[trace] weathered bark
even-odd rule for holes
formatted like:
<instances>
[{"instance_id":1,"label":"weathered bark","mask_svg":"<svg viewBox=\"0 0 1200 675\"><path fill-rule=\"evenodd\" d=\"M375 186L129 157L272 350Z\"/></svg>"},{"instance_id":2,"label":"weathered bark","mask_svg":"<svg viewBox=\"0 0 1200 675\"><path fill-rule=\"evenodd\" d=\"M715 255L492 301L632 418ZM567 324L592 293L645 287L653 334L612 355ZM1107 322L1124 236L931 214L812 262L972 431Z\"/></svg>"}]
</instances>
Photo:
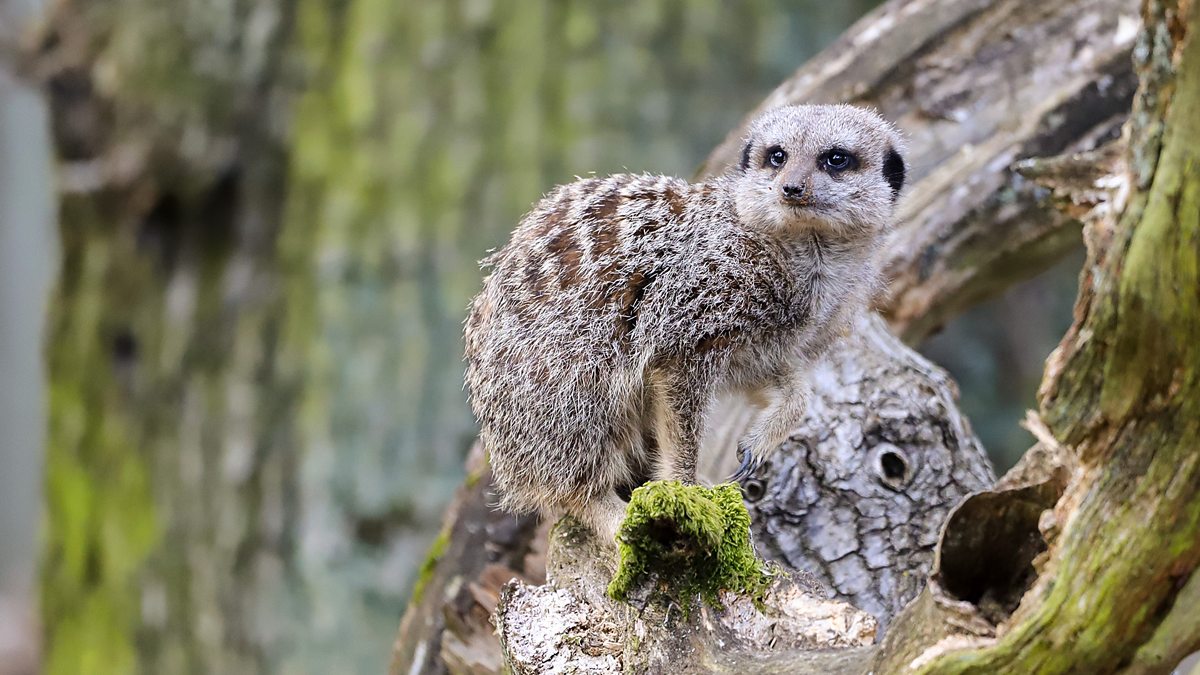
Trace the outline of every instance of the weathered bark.
<instances>
[{"instance_id":1,"label":"weathered bark","mask_svg":"<svg viewBox=\"0 0 1200 675\"><path fill-rule=\"evenodd\" d=\"M1029 418L1040 445L995 489L971 496L954 510L939 539L936 562L925 591L897 617L871 662L830 665L825 673L1167 672L1187 653L1200 647L1200 623L1195 620L1200 541L1200 297L1200 115L1200 8L1191 3L1148 1L1143 6L1144 25L1135 55L1141 83L1128 130L1124 164L1099 184L1110 188L1088 224L1089 259L1085 268L1073 326L1049 361L1040 394L1040 415ZM735 657L728 670L744 672L759 662Z\"/></svg>"},{"instance_id":2,"label":"weathered bark","mask_svg":"<svg viewBox=\"0 0 1200 675\"><path fill-rule=\"evenodd\" d=\"M923 588L939 530L950 509L968 494L988 487L995 480L985 454L955 406L956 389L946 374L894 338L875 315L860 319L849 337L821 359L812 372L813 389L804 421L756 474L743 481L744 496L752 517L755 543L762 555L787 567L812 573L836 597L872 614L885 630L892 617ZM744 427L742 411L728 410L725 422L711 437L709 477L729 476L735 465L736 437Z\"/></svg>"},{"instance_id":3,"label":"weathered bark","mask_svg":"<svg viewBox=\"0 0 1200 675\"><path fill-rule=\"evenodd\" d=\"M1136 31L1136 3L1132 0L1079 0L1049 3L1026 0L912 0L889 3L862 21L768 96L758 110L788 103L847 102L875 107L907 135L911 189L905 196L888 253L890 294L879 304L895 332L913 344L966 307L1044 269L1077 241L1079 221L1054 209L1045 192L1007 169L1017 160L1091 149L1116 136L1136 84L1128 57ZM715 173L736 159L743 130L739 126L710 156L703 173Z\"/></svg>"},{"instance_id":4,"label":"weathered bark","mask_svg":"<svg viewBox=\"0 0 1200 675\"><path fill-rule=\"evenodd\" d=\"M616 559L610 544L596 540L590 531L568 517L557 524L549 535L547 584L536 586L515 580L504 587L496 612L497 628L511 672L532 675L550 672L606 673L627 672L713 673L750 662L762 673L759 657L775 651L809 652L804 664L792 664L787 673L825 673L832 663L864 662L878 627L872 616L843 602L825 599L819 582L804 573L778 574L757 601L743 595L722 592L719 610L703 604L685 609L677 605L651 602L638 609L612 599L604 592L614 574ZM813 654L812 650L849 649L850 653Z\"/></svg>"},{"instance_id":5,"label":"weathered bark","mask_svg":"<svg viewBox=\"0 0 1200 675\"><path fill-rule=\"evenodd\" d=\"M1050 3L1011 0L997 3L920 0L890 3L860 23L781 86L761 107L793 102L847 101L876 106L909 135L913 185L902 202L902 222L887 253L893 292L880 303L895 330L913 342L968 305L1038 272L1077 241L1082 209L1064 215L1050 192L1007 168L1018 160L1092 148L1114 137L1127 110L1135 82L1128 58L1137 23L1133 2L1122 0ZM841 347L821 368L833 376L816 408L821 410L748 485L758 542L775 559L814 572L839 597L857 602L885 621L920 588L938 526L948 510L965 492L985 486L978 447L957 419L951 387L937 370L869 323L860 340ZM705 459L709 477L727 476L732 453L720 452L738 432L739 410L730 410L720 422ZM894 448L916 467L915 480L893 491L874 460ZM415 646L437 641L438 625L409 621L398 642L397 664L408 664ZM708 174L731 163L741 145L736 129L704 166ZM470 560L443 559L445 579L473 579ZM882 400L899 415L882 426L867 420ZM436 615L437 596L428 594L408 611ZM901 512L922 514L897 529L885 524L890 511L893 525ZM856 380L862 372L878 379L874 383Z\"/></svg>"},{"instance_id":6,"label":"weathered bark","mask_svg":"<svg viewBox=\"0 0 1200 675\"><path fill-rule=\"evenodd\" d=\"M517 578L535 584L545 583L545 561L546 525L531 515L514 517L490 506L498 501L492 489L491 473L479 444L474 445L470 459L468 477L446 512L442 530L422 568L408 611L404 614L393 656L392 672L433 672L438 671L502 673L503 661L491 621L504 585ZM425 639L408 642L407 636L422 635Z\"/></svg>"},{"instance_id":7,"label":"weathered bark","mask_svg":"<svg viewBox=\"0 0 1200 675\"><path fill-rule=\"evenodd\" d=\"M977 591L1020 590L1019 605L996 627L996 635L965 640L949 631L943 640L917 639L901 619L876 664L882 671L904 667L921 672L1167 672L1187 653L1200 647L1200 622L1196 622L1196 570L1200 563L1200 378L1200 149L1200 116L1200 11L1194 4L1150 1L1143 4L1144 27L1134 56L1142 81L1128 129L1127 163L1110 183L1114 196L1106 213L1088 229L1089 258L1082 277L1073 325L1048 363L1040 394L1044 441L1064 463L1062 497L1024 528L1028 537L1043 538L1048 549L1032 560L1038 577L1004 590L1005 579ZM977 527L979 522L968 518L961 527Z\"/></svg>"}]
</instances>

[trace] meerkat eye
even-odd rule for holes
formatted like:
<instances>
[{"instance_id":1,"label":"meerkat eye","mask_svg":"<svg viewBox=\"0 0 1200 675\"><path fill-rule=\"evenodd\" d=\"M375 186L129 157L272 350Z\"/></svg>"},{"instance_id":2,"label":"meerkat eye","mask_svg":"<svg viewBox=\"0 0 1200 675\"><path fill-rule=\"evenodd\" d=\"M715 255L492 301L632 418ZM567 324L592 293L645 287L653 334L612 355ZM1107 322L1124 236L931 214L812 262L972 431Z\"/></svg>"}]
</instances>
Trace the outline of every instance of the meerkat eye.
<instances>
[{"instance_id":1,"label":"meerkat eye","mask_svg":"<svg viewBox=\"0 0 1200 675\"><path fill-rule=\"evenodd\" d=\"M831 173L836 173L857 168L858 161L854 154L848 151L836 147L821 154L818 159L820 167L824 170Z\"/></svg>"},{"instance_id":2,"label":"meerkat eye","mask_svg":"<svg viewBox=\"0 0 1200 675\"><path fill-rule=\"evenodd\" d=\"M766 150L766 161L767 165L776 168L782 167L786 163L788 156L786 152L780 146L772 146Z\"/></svg>"}]
</instances>

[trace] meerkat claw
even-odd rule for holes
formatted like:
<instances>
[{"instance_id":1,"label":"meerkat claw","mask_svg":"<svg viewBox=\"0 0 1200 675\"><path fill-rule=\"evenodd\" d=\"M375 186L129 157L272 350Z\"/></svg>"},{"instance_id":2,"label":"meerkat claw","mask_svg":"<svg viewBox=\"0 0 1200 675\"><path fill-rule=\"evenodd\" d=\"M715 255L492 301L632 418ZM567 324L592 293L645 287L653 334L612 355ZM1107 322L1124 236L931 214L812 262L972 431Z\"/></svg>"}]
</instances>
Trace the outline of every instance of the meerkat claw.
<instances>
[{"instance_id":1,"label":"meerkat claw","mask_svg":"<svg viewBox=\"0 0 1200 675\"><path fill-rule=\"evenodd\" d=\"M763 465L763 457L758 455L755 459L753 466L747 476L757 474L759 470Z\"/></svg>"},{"instance_id":2,"label":"meerkat claw","mask_svg":"<svg viewBox=\"0 0 1200 675\"><path fill-rule=\"evenodd\" d=\"M751 475L756 469L758 464L752 451L743 447L739 446L737 452L740 461L740 465L736 472L730 478L731 481L739 481Z\"/></svg>"}]
</instances>

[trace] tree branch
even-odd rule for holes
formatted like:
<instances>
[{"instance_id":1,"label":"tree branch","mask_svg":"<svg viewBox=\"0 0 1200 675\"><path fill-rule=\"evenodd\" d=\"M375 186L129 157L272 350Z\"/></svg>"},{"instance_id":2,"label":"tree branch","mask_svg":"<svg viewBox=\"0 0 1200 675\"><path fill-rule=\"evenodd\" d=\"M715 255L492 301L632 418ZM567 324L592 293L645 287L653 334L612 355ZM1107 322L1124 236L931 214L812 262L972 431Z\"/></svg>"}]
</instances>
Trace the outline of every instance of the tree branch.
<instances>
[{"instance_id":1,"label":"tree branch","mask_svg":"<svg viewBox=\"0 0 1200 675\"><path fill-rule=\"evenodd\" d=\"M761 111L784 104L844 102L874 107L909 137L910 189L902 201L897 229L887 250L890 292L879 305L896 333L912 345L964 309L1044 270L1078 242L1079 219L1056 208L1049 192L1008 169L1019 160L1088 151L1116 137L1126 116L1136 81L1128 60L1137 26L1136 3L1131 0L1079 0L1051 3L1028 0L913 0L890 2L863 19L766 98L711 154L701 172L708 176L733 163L743 144L744 124Z\"/></svg>"}]
</instances>

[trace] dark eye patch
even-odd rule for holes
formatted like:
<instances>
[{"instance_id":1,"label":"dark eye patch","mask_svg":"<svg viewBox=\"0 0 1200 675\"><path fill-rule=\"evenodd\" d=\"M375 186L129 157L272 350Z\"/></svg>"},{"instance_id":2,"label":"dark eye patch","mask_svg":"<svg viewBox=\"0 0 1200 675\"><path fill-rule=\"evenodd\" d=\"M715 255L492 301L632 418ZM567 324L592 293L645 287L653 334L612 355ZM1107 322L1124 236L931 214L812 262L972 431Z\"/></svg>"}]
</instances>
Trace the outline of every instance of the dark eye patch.
<instances>
[{"instance_id":1,"label":"dark eye patch","mask_svg":"<svg viewBox=\"0 0 1200 675\"><path fill-rule=\"evenodd\" d=\"M742 170L748 169L750 162L752 150L752 142L748 142L743 149L740 166Z\"/></svg>"},{"instance_id":2,"label":"dark eye patch","mask_svg":"<svg viewBox=\"0 0 1200 675\"><path fill-rule=\"evenodd\" d=\"M893 148L889 148L885 156L882 169L883 176L891 188L893 193L893 200L897 199L905 181L906 175L906 168L902 156Z\"/></svg>"}]
</instances>

